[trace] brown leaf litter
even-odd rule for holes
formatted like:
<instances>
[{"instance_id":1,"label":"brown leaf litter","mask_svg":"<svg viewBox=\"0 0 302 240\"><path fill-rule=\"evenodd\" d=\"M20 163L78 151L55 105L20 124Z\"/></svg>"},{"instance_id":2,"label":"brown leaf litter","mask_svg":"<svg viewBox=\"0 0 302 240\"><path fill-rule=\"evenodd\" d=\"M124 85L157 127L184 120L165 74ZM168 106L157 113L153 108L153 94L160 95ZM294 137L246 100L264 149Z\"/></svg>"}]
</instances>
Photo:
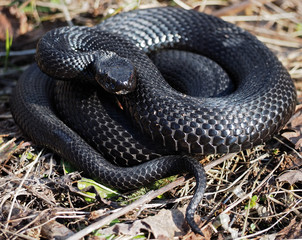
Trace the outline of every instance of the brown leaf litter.
<instances>
[{"instance_id":1,"label":"brown leaf litter","mask_svg":"<svg viewBox=\"0 0 302 240\"><path fill-rule=\"evenodd\" d=\"M26 14L17 7L15 6L10 6L8 7L4 6L0 6L0 23L1 21L0 28L0 41L5 41L6 37L6 31L8 31L9 35L14 37L15 38L27 32L32 29L32 27L28 22Z\"/></svg>"},{"instance_id":2,"label":"brown leaf litter","mask_svg":"<svg viewBox=\"0 0 302 240\"><path fill-rule=\"evenodd\" d=\"M9 58L10 67L0 78L0 135L0 184L0 239L53 239L63 239L105 217L122 208L124 203L132 200L130 193L107 201L97 201L87 202L84 195L75 184L80 176L76 174L66 174L60 165L61 159L44 149L38 162L36 158L41 150L22 137L14 124L8 108L8 100L16 80L20 74L19 66L23 67L34 59L27 56ZM301 121L301 104L287 127L291 132L282 134L291 144L276 142L273 148L260 146L237 154L207 171L208 178L206 195L198 210L201 223L208 223L203 231L207 239L226 239L234 236L250 239L262 238L279 239L301 238L301 171L302 160L301 155ZM301 102L302 78L302 32L301 28L302 4L300 0L274 1L269 0L253 1L248 0L218 1L175 0L171 1L142 0L140 7L151 7L172 4L205 12L223 17L255 34L274 51L293 77L298 91L298 98ZM22 1L23 7L34 2L37 6L51 9L50 13L42 13L35 9L33 13L27 14L14 6L0 8L1 35L3 39L7 28L14 39L12 50L33 49L37 40L45 31L58 26L66 25L70 18L77 25L94 25L107 13L112 13L135 7L126 1L73 1L69 4L65 1L61 1L65 6L43 1ZM183 206L187 204L195 186L194 181L189 180L161 198L150 202L156 206L148 209L128 212L123 218L119 218L122 222L98 231L102 233L109 231L122 237L126 235L133 237L141 231L147 238L154 237L165 239L177 238L188 239L204 239L189 231L183 217ZM202 163L213 162L217 156L207 156ZM104 239L104 235L100 236L89 234L90 239ZM2 50L4 45L3 40L0 44Z\"/></svg>"},{"instance_id":3,"label":"brown leaf litter","mask_svg":"<svg viewBox=\"0 0 302 240\"><path fill-rule=\"evenodd\" d=\"M287 129L289 130L285 132L282 135L292 142L295 146L295 150L296 149L301 152L302 152L302 104L301 104L297 106L295 114L293 115L287 124L286 130Z\"/></svg>"}]
</instances>

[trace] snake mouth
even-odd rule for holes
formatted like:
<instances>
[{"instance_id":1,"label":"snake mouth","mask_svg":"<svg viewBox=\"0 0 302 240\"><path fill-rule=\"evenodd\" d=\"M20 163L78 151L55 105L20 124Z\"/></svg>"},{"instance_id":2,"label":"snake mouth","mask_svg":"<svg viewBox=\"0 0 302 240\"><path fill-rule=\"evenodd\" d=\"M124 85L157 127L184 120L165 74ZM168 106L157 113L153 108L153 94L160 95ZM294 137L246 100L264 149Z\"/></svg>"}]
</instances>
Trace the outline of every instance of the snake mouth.
<instances>
[{"instance_id":1,"label":"snake mouth","mask_svg":"<svg viewBox=\"0 0 302 240\"><path fill-rule=\"evenodd\" d=\"M106 52L100 54L97 56L94 64L95 72L95 79L107 92L115 94L126 94L132 92L136 87L136 73L135 68L131 61L125 58L121 57L116 54L112 52Z\"/></svg>"}]
</instances>

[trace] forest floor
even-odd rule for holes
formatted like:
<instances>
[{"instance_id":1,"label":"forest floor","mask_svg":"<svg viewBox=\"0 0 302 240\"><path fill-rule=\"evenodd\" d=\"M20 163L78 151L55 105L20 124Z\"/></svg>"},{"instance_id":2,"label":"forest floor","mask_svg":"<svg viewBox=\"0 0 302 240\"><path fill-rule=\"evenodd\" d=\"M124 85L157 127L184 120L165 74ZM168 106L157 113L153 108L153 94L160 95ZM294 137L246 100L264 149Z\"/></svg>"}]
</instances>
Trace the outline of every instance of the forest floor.
<instances>
[{"instance_id":1,"label":"forest floor","mask_svg":"<svg viewBox=\"0 0 302 240\"><path fill-rule=\"evenodd\" d=\"M302 202L302 136L302 81L302 2L298 0L187 0L160 0L117 0L89 1L71 0L45 0L19 1L1 0L0 5L0 192L0 239L82 239L130 239L295 239L302 238L302 217L301 212ZM200 159L207 171L207 187L205 196L196 213L196 220L200 225L205 237L192 233L184 219L184 211L193 194L195 183L193 178L173 177L159 181L152 185L127 193L119 193L87 178L82 177L80 172L72 171L68 163L47 149L37 146L23 134L15 123L10 112L9 99L20 75L34 60L35 46L39 38L47 31L56 27L68 25L80 25L93 26L111 15L138 8L147 8L167 5L200 11L220 17L241 27L255 35L273 51L289 72L294 81L298 95L297 111L281 134L274 137L269 143L239 153L222 156L207 156Z\"/></svg>"}]
</instances>

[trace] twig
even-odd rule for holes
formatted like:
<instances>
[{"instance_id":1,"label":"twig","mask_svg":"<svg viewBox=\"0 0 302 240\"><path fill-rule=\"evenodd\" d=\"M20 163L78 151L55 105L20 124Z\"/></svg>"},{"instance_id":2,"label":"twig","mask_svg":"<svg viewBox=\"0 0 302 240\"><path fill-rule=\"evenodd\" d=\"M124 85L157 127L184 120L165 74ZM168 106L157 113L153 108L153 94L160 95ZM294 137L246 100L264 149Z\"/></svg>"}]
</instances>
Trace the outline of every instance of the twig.
<instances>
[{"instance_id":1,"label":"twig","mask_svg":"<svg viewBox=\"0 0 302 240\"><path fill-rule=\"evenodd\" d=\"M275 12L280 13L286 13L286 11L279 7L275 4L270 2L265 3L265 5L274 10ZM293 19L293 22L296 24L300 24L300 23L299 19Z\"/></svg>"},{"instance_id":2,"label":"twig","mask_svg":"<svg viewBox=\"0 0 302 240\"><path fill-rule=\"evenodd\" d=\"M302 192L302 189L294 189L290 190L282 188L281 189L280 187L281 191L278 191L270 192L271 195L275 194L276 195L282 193L287 193L292 195L296 197L296 198L300 198L301 199L302 197L294 192Z\"/></svg>"},{"instance_id":3,"label":"twig","mask_svg":"<svg viewBox=\"0 0 302 240\"><path fill-rule=\"evenodd\" d=\"M247 21L253 21L257 22L262 21L277 21L281 19L296 19L296 14L291 12L287 13L285 13L266 15L261 15L257 16L253 15L249 16L243 15L231 16L227 16L221 17L223 20L233 22L242 21L246 22Z\"/></svg>"},{"instance_id":4,"label":"twig","mask_svg":"<svg viewBox=\"0 0 302 240\"><path fill-rule=\"evenodd\" d=\"M174 2L182 8L187 9L185 10L190 10L191 8L191 7L182 1L180 0L173 0Z\"/></svg>"},{"instance_id":5,"label":"twig","mask_svg":"<svg viewBox=\"0 0 302 240\"><path fill-rule=\"evenodd\" d=\"M214 167L215 166L235 156L238 153L231 153L229 154L228 154L216 160L209 163L204 167L205 171L207 171Z\"/></svg>"},{"instance_id":6,"label":"twig","mask_svg":"<svg viewBox=\"0 0 302 240\"><path fill-rule=\"evenodd\" d=\"M60 0L61 6L62 6L61 9L65 16L65 18L67 22L70 27L74 26L74 25L71 18L68 8L66 6L64 1L62 0Z\"/></svg>"},{"instance_id":7,"label":"twig","mask_svg":"<svg viewBox=\"0 0 302 240\"><path fill-rule=\"evenodd\" d=\"M52 13L51 18L47 17L41 18L44 20L54 19L61 18L61 17L65 18L68 23L69 26L73 26L73 24L71 20L73 17L80 13L87 12L89 9L89 4L82 4L82 6L80 9L78 5L69 10L65 4L61 4L50 2L36 1L36 4L39 6L47 7L51 8L55 8L61 11L63 13L53 14ZM62 0L61 3L64 3Z\"/></svg>"},{"instance_id":8,"label":"twig","mask_svg":"<svg viewBox=\"0 0 302 240\"><path fill-rule=\"evenodd\" d=\"M155 198L159 195L161 195L166 192L181 184L183 184L186 178L184 177L180 177L180 178L173 182L155 191L151 191L142 197L131 204L123 208L119 211L108 216L90 225L84 229L78 232L72 236L66 239L67 240L77 240L82 238L93 231L98 229L107 224L108 224L115 219L126 214L126 213L143 205L149 202L154 198Z\"/></svg>"},{"instance_id":9,"label":"twig","mask_svg":"<svg viewBox=\"0 0 302 240\"><path fill-rule=\"evenodd\" d=\"M9 56L18 56L31 55L35 54L36 50L37 49L25 49L27 50L14 51L10 51ZM6 52L0 52L0 57L6 56Z\"/></svg>"},{"instance_id":10,"label":"twig","mask_svg":"<svg viewBox=\"0 0 302 240\"><path fill-rule=\"evenodd\" d=\"M186 179L185 177L180 177L180 178L173 182L155 191L151 191L142 197L131 204L112 214L94 223L70 237L65 240L76 240L81 238L85 236L93 231L98 229L107 224L108 224L115 219L121 216L126 214L126 213L143 205L149 202L154 198L155 198L159 195L161 195L177 186L183 184ZM230 158L237 154L235 153L231 153L233 154L228 154L221 158L217 160L212 162L204 167L206 171L213 167Z\"/></svg>"},{"instance_id":11,"label":"twig","mask_svg":"<svg viewBox=\"0 0 302 240\"><path fill-rule=\"evenodd\" d=\"M302 44L297 42L291 41L280 40L278 39L269 38L261 36L257 36L258 39L263 42L266 43L275 45L285 47L298 48L299 50L302 46Z\"/></svg>"},{"instance_id":12,"label":"twig","mask_svg":"<svg viewBox=\"0 0 302 240\"><path fill-rule=\"evenodd\" d=\"M302 159L302 155L295 149L291 147L287 144L278 138L276 137L273 138L276 140L287 147L288 148L295 152L297 155L298 156L300 156L298 157Z\"/></svg>"},{"instance_id":13,"label":"twig","mask_svg":"<svg viewBox=\"0 0 302 240\"><path fill-rule=\"evenodd\" d=\"M256 184L263 173L266 169L268 164L269 164L270 160L266 165L261 171L256 178L256 179L253 184L252 187L251 192L254 192L255 187L256 189ZM244 221L242 230L242 234L241 235L243 236L247 226L248 222L248 218L250 210L250 208L247 208L247 209ZM284 158L283 156L283 159L280 161L281 163ZM250 200L248 204L250 204L250 201L252 200Z\"/></svg>"},{"instance_id":14,"label":"twig","mask_svg":"<svg viewBox=\"0 0 302 240\"><path fill-rule=\"evenodd\" d=\"M215 191L214 193L212 192L205 193L204 196L207 196L212 195L216 193L219 193L224 192L232 188L233 188L233 186L239 182L242 178L246 176L246 174L250 172L250 170L254 167L252 166L243 173L234 181L228 186L225 188L221 190Z\"/></svg>"},{"instance_id":15,"label":"twig","mask_svg":"<svg viewBox=\"0 0 302 240\"><path fill-rule=\"evenodd\" d=\"M38 193L40 192L36 190L35 186L34 186L31 184L28 185L24 184L24 188L26 189L30 192L35 196L40 199L44 201L49 205L55 207L56 205L56 203L51 200L47 198L48 197L44 195L46 194L40 193Z\"/></svg>"},{"instance_id":16,"label":"twig","mask_svg":"<svg viewBox=\"0 0 302 240\"><path fill-rule=\"evenodd\" d=\"M271 219L274 218L281 216L282 216L287 213L288 209L289 208L285 209L286 210L280 213L272 214L268 215L270 216L258 217L253 217L249 216L249 219L252 220L263 220L263 219L267 221L268 217ZM298 210L301 210L302 209L302 205L301 207L297 207L297 208L290 209L290 211L294 211L294 212ZM232 213L233 213L239 216L243 216L245 215L235 212L232 211ZM299 216L298 214L297 216Z\"/></svg>"},{"instance_id":17,"label":"twig","mask_svg":"<svg viewBox=\"0 0 302 240\"><path fill-rule=\"evenodd\" d=\"M257 36L261 36L263 37L275 39L288 42L294 42L294 43L302 45L302 39L295 37L295 33L281 32L282 31L277 32L273 30L265 28L259 27L253 25L247 24L243 24L242 27ZM296 56L299 56L300 55L299 51L296 50L292 51ZM286 58L287 56L290 60L291 58L292 57L287 55L289 54L286 54ZM282 54L282 52L279 53Z\"/></svg>"},{"instance_id":18,"label":"twig","mask_svg":"<svg viewBox=\"0 0 302 240\"><path fill-rule=\"evenodd\" d=\"M19 194L19 192L23 189L21 189L26 179L27 179L30 172L33 167L38 161L41 155L43 150L38 154L38 155L34 161L30 164L30 167L29 167L20 184L16 190L14 194L14 196L9 213L7 219L5 227L6 230L8 227L9 221L11 217L15 202L16 202L16 199Z\"/></svg>"},{"instance_id":19,"label":"twig","mask_svg":"<svg viewBox=\"0 0 302 240\"><path fill-rule=\"evenodd\" d=\"M13 235L14 236L19 237L19 239L31 240L35 240L38 238L33 238L27 235L21 234L17 234L14 232L10 231L6 229L0 231L2 231L2 232Z\"/></svg>"},{"instance_id":20,"label":"twig","mask_svg":"<svg viewBox=\"0 0 302 240\"><path fill-rule=\"evenodd\" d=\"M54 220L53 220L42 226L41 227L41 235L47 239L63 239L74 234L75 233L66 226L65 225Z\"/></svg>"},{"instance_id":21,"label":"twig","mask_svg":"<svg viewBox=\"0 0 302 240\"><path fill-rule=\"evenodd\" d=\"M30 228L30 226L31 226L41 220L41 218L47 216L49 211L49 209L46 209L44 210L37 215L33 217L36 217L30 222L18 230L14 232L14 235L17 234L25 232L29 230L30 229L36 229L43 226L48 223L57 219L58 218L68 219L70 218L72 219L77 218L82 219L86 216L84 214L80 215L64 216L55 216L42 223L41 223ZM76 214L75 210L69 213L72 214Z\"/></svg>"},{"instance_id":22,"label":"twig","mask_svg":"<svg viewBox=\"0 0 302 240\"><path fill-rule=\"evenodd\" d=\"M296 205L298 205L302 200L299 200L299 201L295 203L293 207L287 212L286 212L284 216L283 216L279 219L273 224L269 227L267 228L250 235L247 235L243 237L237 238L234 240L240 240L244 238L245 239L254 237L264 233L268 231L274 227L276 225L284 218L290 213L295 210Z\"/></svg>"},{"instance_id":23,"label":"twig","mask_svg":"<svg viewBox=\"0 0 302 240\"><path fill-rule=\"evenodd\" d=\"M226 213L239 204L244 200L252 196L252 194L258 190L258 189L262 187L262 186L271 176L278 168L283 161L284 157L283 157L275 168L266 176L260 184L249 193L246 194L239 199L224 210L221 214L225 214Z\"/></svg>"},{"instance_id":24,"label":"twig","mask_svg":"<svg viewBox=\"0 0 302 240\"><path fill-rule=\"evenodd\" d=\"M214 15L219 17L229 15L234 15L243 10L252 6L256 4L260 4L259 5L267 2L271 2L273 0L260 0L256 1L252 0L245 0L247 1L240 2L240 1L237 3L228 7L223 8L212 13Z\"/></svg>"}]
</instances>

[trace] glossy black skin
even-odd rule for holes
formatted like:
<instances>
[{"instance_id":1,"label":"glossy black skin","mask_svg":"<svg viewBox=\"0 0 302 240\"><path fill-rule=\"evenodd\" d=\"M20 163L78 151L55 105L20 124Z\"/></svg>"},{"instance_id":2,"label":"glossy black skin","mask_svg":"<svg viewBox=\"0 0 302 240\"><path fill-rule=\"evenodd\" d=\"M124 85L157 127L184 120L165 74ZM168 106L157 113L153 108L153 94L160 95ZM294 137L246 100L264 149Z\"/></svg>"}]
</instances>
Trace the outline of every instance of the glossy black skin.
<instances>
[{"instance_id":1,"label":"glossy black skin","mask_svg":"<svg viewBox=\"0 0 302 240\"><path fill-rule=\"evenodd\" d=\"M43 73L34 65L24 73L19 81L12 99L12 112L16 121L24 132L37 143L46 146L72 162L82 170L104 183L122 190L133 189L167 176L179 173L188 172L195 176L197 184L194 196L187 210L187 219L194 232L202 233L193 219L195 210L202 198L205 187L205 176L202 165L187 155L237 152L263 143L268 140L282 128L294 111L296 95L293 83L284 67L268 49L254 37L240 28L214 17L193 11L174 8L156 8L120 14L109 19L94 28L78 27L56 29L46 34L39 42L37 52L37 62L41 70L53 77L70 81L54 81ZM233 84L223 78L215 84L203 80L201 85L205 85L205 93L200 94L198 80L192 80L187 74L184 80L175 76L176 70L171 74L167 74L170 79L168 84L147 55L151 56L158 51L171 48L201 54L216 62L214 75L223 70L232 80ZM122 59L118 61L127 74L125 78L132 81L125 93L121 91L120 84L112 85L112 79L123 77L119 72L111 75L111 63L105 67L105 76L113 76L108 89L97 75L102 67L98 63L103 62L102 53L109 55L113 52ZM110 96L106 92L111 91L129 94ZM105 86L106 91L97 88L99 84ZM214 74L203 73L200 78ZM170 86L176 86L178 92ZM185 64L184 69L190 68Z\"/></svg>"}]
</instances>

